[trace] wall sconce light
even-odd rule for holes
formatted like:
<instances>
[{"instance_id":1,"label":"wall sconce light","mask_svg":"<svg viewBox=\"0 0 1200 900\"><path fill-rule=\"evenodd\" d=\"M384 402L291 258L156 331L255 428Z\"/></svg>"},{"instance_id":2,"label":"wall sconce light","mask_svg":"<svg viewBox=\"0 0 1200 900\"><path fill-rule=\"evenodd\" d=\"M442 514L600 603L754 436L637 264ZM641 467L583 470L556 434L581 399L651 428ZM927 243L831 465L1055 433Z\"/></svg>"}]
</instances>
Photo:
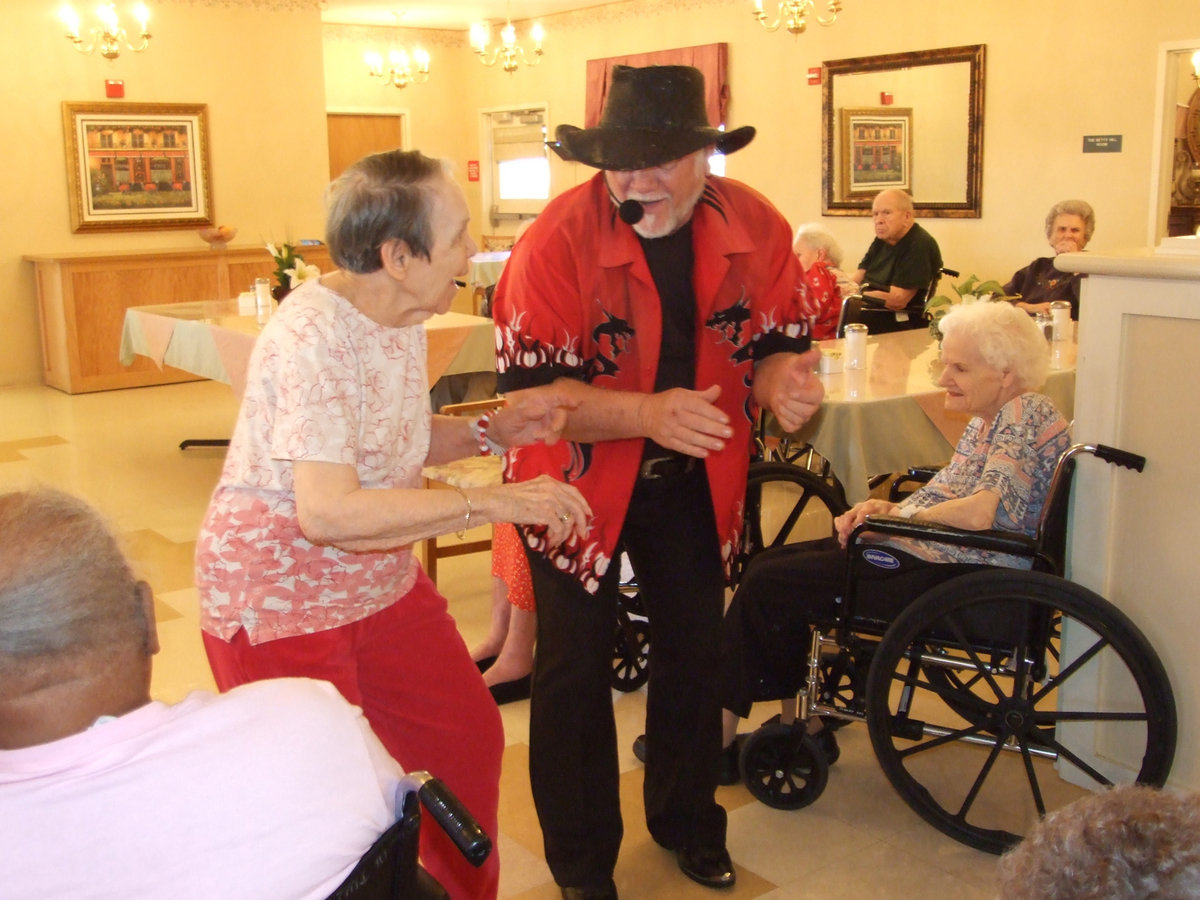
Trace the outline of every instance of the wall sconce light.
<instances>
[{"instance_id":1,"label":"wall sconce light","mask_svg":"<svg viewBox=\"0 0 1200 900\"><path fill-rule=\"evenodd\" d=\"M829 15L823 16L816 11L816 0L781 0L778 5L778 16L772 24L767 24L767 14L763 11L763 0L754 0L753 16L768 32L775 32L783 25L790 34L797 35L803 33L807 26L806 18L809 14L813 15L819 25L828 26L833 24L842 8L840 0L827 0L826 7Z\"/></svg>"},{"instance_id":2,"label":"wall sconce light","mask_svg":"<svg viewBox=\"0 0 1200 900\"><path fill-rule=\"evenodd\" d=\"M367 52L364 57L370 77L379 78L385 85L389 84L397 88L404 88L413 83L423 83L428 80L430 69L430 58L428 53L419 48L414 48L411 58L405 49L389 51L386 68L381 54L376 52Z\"/></svg>"},{"instance_id":3,"label":"wall sconce light","mask_svg":"<svg viewBox=\"0 0 1200 900\"><path fill-rule=\"evenodd\" d=\"M1200 87L1200 50L1196 50L1192 55L1191 59L1192 67L1192 77Z\"/></svg>"},{"instance_id":4,"label":"wall sconce light","mask_svg":"<svg viewBox=\"0 0 1200 900\"><path fill-rule=\"evenodd\" d=\"M119 57L122 47L134 52L141 52L147 49L151 35L148 29L148 10L144 3L138 3L134 10L134 16L139 22L139 44L129 42L126 29L120 25L113 2L100 3L96 13L101 23L88 29L91 42L86 42L80 32L80 17L70 5L64 5L60 11L60 17L67 27L66 37L71 41L77 51L87 54L97 50L110 61Z\"/></svg>"},{"instance_id":5,"label":"wall sconce light","mask_svg":"<svg viewBox=\"0 0 1200 900\"><path fill-rule=\"evenodd\" d=\"M533 57L532 61L526 54L524 48L517 44L515 30L510 18L506 18L506 23L501 32L501 45L495 48L489 58L487 54L487 45L489 40L490 28L487 24L479 23L473 24L470 29L470 40L473 50L479 57L482 64L490 67L501 61L504 72L514 73L521 63L531 66L537 66L543 54L542 43L545 31L539 23L535 23L530 30L530 36L534 43Z\"/></svg>"}]
</instances>

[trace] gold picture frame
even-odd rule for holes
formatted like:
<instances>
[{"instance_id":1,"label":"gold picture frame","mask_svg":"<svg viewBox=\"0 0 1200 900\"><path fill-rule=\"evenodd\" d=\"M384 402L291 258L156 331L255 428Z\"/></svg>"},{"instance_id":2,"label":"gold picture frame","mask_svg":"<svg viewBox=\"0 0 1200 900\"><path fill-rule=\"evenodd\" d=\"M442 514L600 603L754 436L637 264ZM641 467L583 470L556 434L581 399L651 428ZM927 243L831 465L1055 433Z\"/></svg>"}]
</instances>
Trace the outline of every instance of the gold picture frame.
<instances>
[{"instance_id":1,"label":"gold picture frame","mask_svg":"<svg viewBox=\"0 0 1200 900\"><path fill-rule=\"evenodd\" d=\"M72 232L90 232L188 228L213 224L207 109L203 104L63 102L62 107Z\"/></svg>"},{"instance_id":2,"label":"gold picture frame","mask_svg":"<svg viewBox=\"0 0 1200 900\"><path fill-rule=\"evenodd\" d=\"M912 108L845 108L841 110L842 182L847 198L872 197L880 191L887 189L912 190Z\"/></svg>"}]
</instances>

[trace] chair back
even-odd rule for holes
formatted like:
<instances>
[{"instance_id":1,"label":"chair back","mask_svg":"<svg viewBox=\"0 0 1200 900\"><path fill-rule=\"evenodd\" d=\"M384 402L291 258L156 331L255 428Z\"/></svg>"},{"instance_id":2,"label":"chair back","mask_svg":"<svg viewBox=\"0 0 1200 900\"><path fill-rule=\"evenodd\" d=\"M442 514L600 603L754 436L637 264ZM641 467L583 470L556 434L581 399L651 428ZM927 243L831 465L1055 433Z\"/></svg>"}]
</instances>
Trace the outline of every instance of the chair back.
<instances>
[{"instance_id":1,"label":"chair back","mask_svg":"<svg viewBox=\"0 0 1200 900\"><path fill-rule=\"evenodd\" d=\"M417 896L418 849L420 822L419 800L415 791L406 794L401 817L378 838L335 892L331 894L329 900L392 900Z\"/></svg>"}]
</instances>

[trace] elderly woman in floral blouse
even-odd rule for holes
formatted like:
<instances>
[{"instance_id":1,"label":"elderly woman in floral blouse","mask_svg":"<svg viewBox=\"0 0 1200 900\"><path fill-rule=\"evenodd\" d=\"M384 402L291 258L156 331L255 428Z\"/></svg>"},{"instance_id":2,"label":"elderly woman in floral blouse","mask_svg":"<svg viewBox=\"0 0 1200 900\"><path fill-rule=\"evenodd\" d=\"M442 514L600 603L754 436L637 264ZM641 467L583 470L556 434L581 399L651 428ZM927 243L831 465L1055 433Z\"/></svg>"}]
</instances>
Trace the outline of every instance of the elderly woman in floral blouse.
<instances>
[{"instance_id":1,"label":"elderly woman in floral blouse","mask_svg":"<svg viewBox=\"0 0 1200 900\"><path fill-rule=\"evenodd\" d=\"M837 538L768 550L753 559L735 594L725 618L726 686L726 754L722 769L727 782L737 779L735 734L738 717L748 715L752 701L794 697L805 677L799 661L807 659L807 631L814 623L831 620L844 585L847 539L868 515L896 516L973 530L996 529L1034 535L1058 458L1069 444L1068 424L1047 397L1034 391L1044 383L1050 365L1045 337L1027 314L1004 302L958 306L941 320L943 371L938 384L946 389L945 409L972 416L950 463L928 483L899 504L879 499L864 500L835 521ZM887 544L920 559L941 563L966 563L1029 568L1029 560L997 552L891 537ZM838 756L833 734L814 717L809 726L830 762Z\"/></svg>"},{"instance_id":2,"label":"elderly woman in floral blouse","mask_svg":"<svg viewBox=\"0 0 1200 900\"><path fill-rule=\"evenodd\" d=\"M301 284L263 330L251 356L246 392L223 471L197 541L196 567L205 648L219 688L285 675L326 679L362 711L384 746L406 770L430 769L441 777L493 836L496 832L503 731L497 710L441 596L411 551L416 541L497 521L543 526L550 544L586 535L590 507L575 488L550 479L453 491L424 489L422 466L558 437L567 415L553 388L511 393L504 409L476 420L430 414L424 321L448 310L475 246L468 234L468 204L443 163L414 151L392 151L367 157L348 169L330 188L326 236L337 270ZM495 853L479 870L472 867L437 828L421 832L421 860L454 898L495 898L499 886Z\"/></svg>"}]
</instances>

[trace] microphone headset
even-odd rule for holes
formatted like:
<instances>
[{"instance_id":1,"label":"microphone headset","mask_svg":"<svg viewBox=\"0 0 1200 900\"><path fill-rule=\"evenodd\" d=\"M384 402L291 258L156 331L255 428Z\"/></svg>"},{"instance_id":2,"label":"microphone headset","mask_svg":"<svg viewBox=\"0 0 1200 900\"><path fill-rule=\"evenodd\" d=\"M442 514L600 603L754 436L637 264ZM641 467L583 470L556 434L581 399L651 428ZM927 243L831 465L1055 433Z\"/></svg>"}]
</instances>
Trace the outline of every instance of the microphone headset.
<instances>
[{"instance_id":1,"label":"microphone headset","mask_svg":"<svg viewBox=\"0 0 1200 900\"><path fill-rule=\"evenodd\" d=\"M638 200L628 199L622 202L618 202L617 198L605 178L605 184L611 199L618 207L618 216L625 223L631 226L636 224L644 217L645 211L643 206Z\"/></svg>"}]
</instances>

